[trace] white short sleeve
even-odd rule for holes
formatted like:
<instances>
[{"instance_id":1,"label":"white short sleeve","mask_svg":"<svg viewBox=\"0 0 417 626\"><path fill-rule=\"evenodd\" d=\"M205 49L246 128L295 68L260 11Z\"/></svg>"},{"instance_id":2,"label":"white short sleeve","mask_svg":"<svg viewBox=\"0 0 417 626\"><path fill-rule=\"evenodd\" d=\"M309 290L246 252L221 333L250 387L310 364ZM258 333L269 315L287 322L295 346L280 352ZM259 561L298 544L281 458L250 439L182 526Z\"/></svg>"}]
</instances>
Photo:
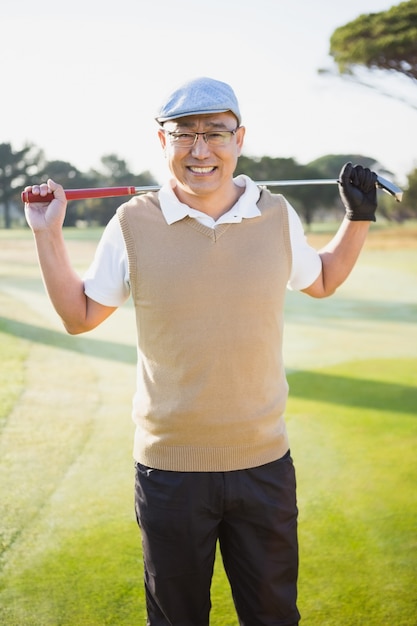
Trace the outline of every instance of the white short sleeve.
<instances>
[{"instance_id":1,"label":"white short sleeve","mask_svg":"<svg viewBox=\"0 0 417 626\"><path fill-rule=\"evenodd\" d=\"M94 259L84 276L84 290L88 297L106 306L119 307L126 301L130 294L129 271L127 253L123 236L117 215L111 218L105 229L96 250Z\"/></svg>"},{"instance_id":2,"label":"white short sleeve","mask_svg":"<svg viewBox=\"0 0 417 626\"><path fill-rule=\"evenodd\" d=\"M292 247L292 268L290 278L287 285L289 290L301 290L310 286L318 277L322 270L322 261L317 251L308 244L300 218L288 201L286 201L288 210L291 247Z\"/></svg>"}]
</instances>

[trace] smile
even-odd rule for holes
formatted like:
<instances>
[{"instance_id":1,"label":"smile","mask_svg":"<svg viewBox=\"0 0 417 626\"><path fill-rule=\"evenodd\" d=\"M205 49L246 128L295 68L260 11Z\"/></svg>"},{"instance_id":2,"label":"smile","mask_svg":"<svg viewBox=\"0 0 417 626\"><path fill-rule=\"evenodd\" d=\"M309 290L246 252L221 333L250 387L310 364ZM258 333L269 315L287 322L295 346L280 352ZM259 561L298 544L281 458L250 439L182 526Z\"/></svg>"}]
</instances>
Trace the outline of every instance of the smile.
<instances>
[{"instance_id":1,"label":"smile","mask_svg":"<svg viewBox=\"0 0 417 626\"><path fill-rule=\"evenodd\" d=\"M188 169L192 172L196 174L206 174L210 173L215 170L215 167L213 166L207 167L189 166Z\"/></svg>"}]
</instances>

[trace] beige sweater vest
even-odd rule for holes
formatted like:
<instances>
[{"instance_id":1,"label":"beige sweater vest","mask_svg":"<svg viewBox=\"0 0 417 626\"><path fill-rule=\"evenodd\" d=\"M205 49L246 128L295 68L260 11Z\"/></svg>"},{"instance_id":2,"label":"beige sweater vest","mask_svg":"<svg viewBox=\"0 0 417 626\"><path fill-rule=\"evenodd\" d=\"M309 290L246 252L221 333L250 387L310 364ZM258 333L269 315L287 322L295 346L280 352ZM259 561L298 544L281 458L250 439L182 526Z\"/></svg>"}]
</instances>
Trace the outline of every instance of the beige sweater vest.
<instances>
[{"instance_id":1,"label":"beige sweater vest","mask_svg":"<svg viewBox=\"0 0 417 626\"><path fill-rule=\"evenodd\" d=\"M177 471L228 471L258 466L280 458L289 448L283 415L288 391L282 357L283 312L286 287L291 268L291 253L287 209L282 197L263 190L259 201L260 217L243 219L241 223L220 225L213 230L188 217L169 225L164 220L156 194L148 194L134 198L119 208L118 214L127 249L132 295L136 312L138 343L137 391L134 401L133 418L136 424L134 458L142 464L155 468Z\"/></svg>"}]
</instances>

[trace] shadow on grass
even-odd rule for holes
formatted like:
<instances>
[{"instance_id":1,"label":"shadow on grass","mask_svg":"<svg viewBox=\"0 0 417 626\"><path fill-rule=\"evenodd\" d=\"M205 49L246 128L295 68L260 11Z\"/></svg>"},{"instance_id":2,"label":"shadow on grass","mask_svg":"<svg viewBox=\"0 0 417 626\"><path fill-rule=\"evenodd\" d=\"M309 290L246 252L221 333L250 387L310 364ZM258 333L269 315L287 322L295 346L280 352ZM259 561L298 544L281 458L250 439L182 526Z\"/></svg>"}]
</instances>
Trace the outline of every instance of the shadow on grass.
<instances>
[{"instance_id":1,"label":"shadow on grass","mask_svg":"<svg viewBox=\"0 0 417 626\"><path fill-rule=\"evenodd\" d=\"M408 324L415 324L417 317L417 304L413 302L385 301L369 300L346 298L339 296L321 301L305 299L305 295L298 292L289 292L286 296L286 321L294 323L305 323L323 325L323 320L327 320L337 318L348 321L354 320L365 321L392 322Z\"/></svg>"},{"instance_id":2,"label":"shadow on grass","mask_svg":"<svg viewBox=\"0 0 417 626\"><path fill-rule=\"evenodd\" d=\"M310 371L298 371L288 374L291 396L314 401L385 411L390 411L416 414L417 405L417 388L413 386L391 382L378 381L359 377L353 378L340 375ZM128 364L135 364L137 359L136 346L130 346L119 343L88 338L84 335L80 338L0 316L0 331L5 332L35 342L85 354L99 358L112 360Z\"/></svg>"},{"instance_id":3,"label":"shadow on grass","mask_svg":"<svg viewBox=\"0 0 417 626\"><path fill-rule=\"evenodd\" d=\"M298 371L287 375L290 387L290 397L296 397L306 400L377 410L398 413L408 413L416 415L417 407L417 390L415 386L383 381L379 381L363 378L351 378L340 375L310 371Z\"/></svg>"},{"instance_id":4,"label":"shadow on grass","mask_svg":"<svg viewBox=\"0 0 417 626\"><path fill-rule=\"evenodd\" d=\"M137 359L136 345L130 346L120 343L93 339L89 338L84 335L80 338L44 328L3 317L0 317L0 331L34 342L52 346L104 359L114 360L120 362L128 364L135 364Z\"/></svg>"}]
</instances>

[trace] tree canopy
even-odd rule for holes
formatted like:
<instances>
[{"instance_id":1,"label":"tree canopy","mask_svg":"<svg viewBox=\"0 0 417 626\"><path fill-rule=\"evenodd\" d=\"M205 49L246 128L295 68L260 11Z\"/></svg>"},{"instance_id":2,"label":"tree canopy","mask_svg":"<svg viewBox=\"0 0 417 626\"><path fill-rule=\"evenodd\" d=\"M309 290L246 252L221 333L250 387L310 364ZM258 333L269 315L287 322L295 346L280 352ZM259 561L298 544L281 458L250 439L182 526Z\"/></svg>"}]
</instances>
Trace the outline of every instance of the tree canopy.
<instances>
[{"instance_id":1,"label":"tree canopy","mask_svg":"<svg viewBox=\"0 0 417 626\"><path fill-rule=\"evenodd\" d=\"M43 151L32 145L25 145L21 150L16 150L8 143L0 143L0 210L4 217L3 224L6 229L12 226L12 210L20 212L23 218L23 206L20 199L21 193L25 186L32 184L33 180L45 180L52 178L68 189L80 188L134 185L141 186L155 185L157 180L147 171L138 174L131 171L126 161L113 154L106 155L101 158L101 166L98 170L92 169L86 172L82 172L71 163L61 160L46 161ZM101 225L105 225L114 213L116 204L114 198L75 200L68 204L64 226L75 226L79 221Z\"/></svg>"},{"instance_id":2,"label":"tree canopy","mask_svg":"<svg viewBox=\"0 0 417 626\"><path fill-rule=\"evenodd\" d=\"M330 38L330 53L342 74L354 72L355 66L362 66L372 70L380 70L399 73L413 80L417 80L417 0L410 0L391 7L388 11L360 15L358 18L336 29Z\"/></svg>"},{"instance_id":3,"label":"tree canopy","mask_svg":"<svg viewBox=\"0 0 417 626\"><path fill-rule=\"evenodd\" d=\"M0 146L0 202L4 207L4 215L5 227L9 228L11 224L11 204L16 195L16 191L19 187L23 188L28 182L30 176L36 176L41 172L44 161L43 153L32 145L28 144L19 150L14 150L10 143L2 143Z\"/></svg>"},{"instance_id":4,"label":"tree canopy","mask_svg":"<svg viewBox=\"0 0 417 626\"><path fill-rule=\"evenodd\" d=\"M245 174L257 181L317 179L327 177L323 175L323 169L312 164L301 165L292 158L275 158L266 156L256 159L241 155L239 159L236 174ZM321 186L288 186L272 187L271 191L284 194L289 201L301 212L306 224L310 225L313 220L313 216L317 209L333 207L337 204L339 200L337 187L335 183L334 187L325 185ZM337 181L338 170L333 167L332 177Z\"/></svg>"}]
</instances>

